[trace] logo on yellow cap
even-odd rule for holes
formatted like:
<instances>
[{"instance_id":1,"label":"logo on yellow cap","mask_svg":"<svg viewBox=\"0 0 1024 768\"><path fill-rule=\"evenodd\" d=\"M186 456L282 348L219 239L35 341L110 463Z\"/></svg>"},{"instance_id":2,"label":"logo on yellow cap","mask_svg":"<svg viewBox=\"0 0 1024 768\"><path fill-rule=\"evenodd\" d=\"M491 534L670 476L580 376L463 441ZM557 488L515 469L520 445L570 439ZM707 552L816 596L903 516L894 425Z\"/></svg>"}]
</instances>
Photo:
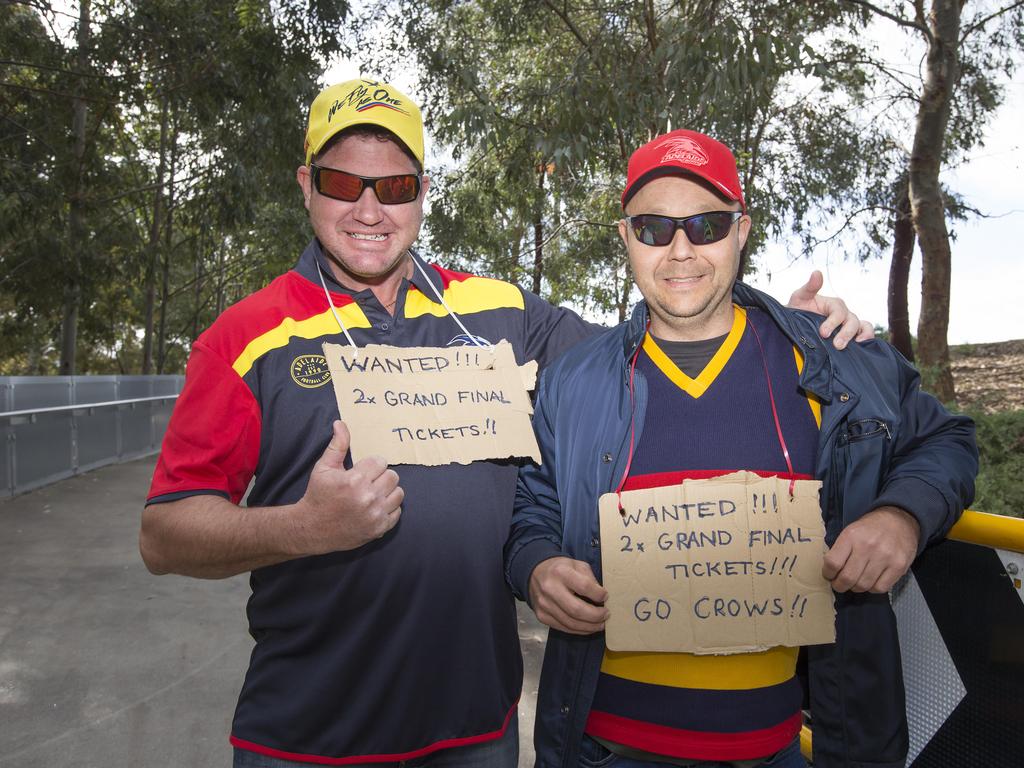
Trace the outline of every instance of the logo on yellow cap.
<instances>
[{"instance_id":1,"label":"logo on yellow cap","mask_svg":"<svg viewBox=\"0 0 1024 768\"><path fill-rule=\"evenodd\" d=\"M311 104L305 144L306 163L310 162L313 155L320 152L330 138L348 127L367 124L379 126L393 133L422 164L424 155L423 124L419 109L408 97L389 84L363 79L358 79L330 86L322 91Z\"/></svg>"},{"instance_id":2,"label":"logo on yellow cap","mask_svg":"<svg viewBox=\"0 0 1024 768\"><path fill-rule=\"evenodd\" d=\"M377 107L394 110L408 116L408 110L401 108L402 101L391 96L387 88L378 86L370 96L368 86L362 85L356 88L343 99L336 99L328 111L327 119L329 124L338 110L347 107L353 107L357 113L361 113Z\"/></svg>"}]
</instances>

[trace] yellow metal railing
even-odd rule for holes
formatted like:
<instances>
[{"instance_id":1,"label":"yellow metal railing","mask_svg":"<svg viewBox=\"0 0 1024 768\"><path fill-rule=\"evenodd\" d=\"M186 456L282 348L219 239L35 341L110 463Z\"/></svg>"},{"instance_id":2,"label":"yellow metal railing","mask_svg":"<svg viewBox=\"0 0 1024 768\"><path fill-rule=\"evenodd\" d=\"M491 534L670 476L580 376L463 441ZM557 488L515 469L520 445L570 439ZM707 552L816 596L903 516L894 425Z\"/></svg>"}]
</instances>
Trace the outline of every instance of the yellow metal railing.
<instances>
[{"instance_id":1,"label":"yellow metal railing","mask_svg":"<svg viewBox=\"0 0 1024 768\"><path fill-rule=\"evenodd\" d=\"M968 510L964 512L961 518L948 534L948 538L964 542L1024 553L1024 519L1004 516Z\"/></svg>"},{"instance_id":2,"label":"yellow metal railing","mask_svg":"<svg viewBox=\"0 0 1024 768\"><path fill-rule=\"evenodd\" d=\"M812 757L812 734L811 730L807 725L803 725L800 732L800 745L801 751L805 759L810 761Z\"/></svg>"},{"instance_id":3,"label":"yellow metal railing","mask_svg":"<svg viewBox=\"0 0 1024 768\"><path fill-rule=\"evenodd\" d=\"M966 510L950 531L947 538L964 542L1024 553L1024 519ZM805 724L800 731L800 742L801 752L808 761L812 757L812 730ZM1020 588L1019 582L1015 582L1015 587Z\"/></svg>"}]
</instances>

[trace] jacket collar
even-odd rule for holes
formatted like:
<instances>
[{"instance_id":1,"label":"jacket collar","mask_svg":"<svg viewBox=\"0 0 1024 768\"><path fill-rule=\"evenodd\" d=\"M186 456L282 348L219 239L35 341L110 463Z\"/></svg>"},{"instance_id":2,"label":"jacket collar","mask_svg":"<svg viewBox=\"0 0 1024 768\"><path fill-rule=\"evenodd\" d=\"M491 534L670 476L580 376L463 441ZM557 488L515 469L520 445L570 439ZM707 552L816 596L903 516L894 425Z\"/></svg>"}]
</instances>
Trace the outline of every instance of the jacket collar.
<instances>
[{"instance_id":1,"label":"jacket collar","mask_svg":"<svg viewBox=\"0 0 1024 768\"><path fill-rule=\"evenodd\" d=\"M339 282L336 278L321 244L315 236L304 250L294 268L297 273L319 287L320 283L317 267L319 263L328 289L336 293L354 296L357 292ZM414 266L412 274L408 282L417 288L422 294L435 303L439 303L438 294L443 294L444 286L442 277L438 270L423 259L415 250L410 248L409 255L418 266Z\"/></svg>"},{"instance_id":2,"label":"jacket collar","mask_svg":"<svg viewBox=\"0 0 1024 768\"><path fill-rule=\"evenodd\" d=\"M733 287L733 301L741 306L761 308L804 355L804 364L799 383L803 389L813 393L825 402L831 402L833 389L833 368L827 341L819 339L817 331L817 315L803 311L786 308L770 296L737 280ZM630 360L646 334L649 318L646 302L641 300L634 307L631 317L627 322L623 340L623 351L626 361Z\"/></svg>"}]
</instances>

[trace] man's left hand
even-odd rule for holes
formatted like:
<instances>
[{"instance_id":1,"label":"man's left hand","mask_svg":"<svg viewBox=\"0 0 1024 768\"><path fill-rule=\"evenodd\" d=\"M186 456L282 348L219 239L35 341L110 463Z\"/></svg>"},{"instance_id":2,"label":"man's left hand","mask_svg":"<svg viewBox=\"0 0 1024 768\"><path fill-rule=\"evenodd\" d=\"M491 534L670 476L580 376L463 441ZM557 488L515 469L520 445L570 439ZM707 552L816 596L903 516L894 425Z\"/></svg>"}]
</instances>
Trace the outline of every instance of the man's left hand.
<instances>
[{"instance_id":1,"label":"man's left hand","mask_svg":"<svg viewBox=\"0 0 1024 768\"><path fill-rule=\"evenodd\" d=\"M824 559L823 576L832 583L832 588L837 592L861 592L886 593L908 571L916 556L920 533L919 523L911 514L897 507L887 506L875 509L849 525L842 531Z\"/></svg>"},{"instance_id":2,"label":"man's left hand","mask_svg":"<svg viewBox=\"0 0 1024 768\"><path fill-rule=\"evenodd\" d=\"M851 340L862 341L874 338L874 327L870 322L861 320L850 310L841 298L817 295L823 284L823 274L815 269L805 285L799 288L791 295L788 306L792 308L810 311L826 316L826 320L820 325L819 332L822 337L828 339L838 327L833 343L836 349L844 349Z\"/></svg>"}]
</instances>

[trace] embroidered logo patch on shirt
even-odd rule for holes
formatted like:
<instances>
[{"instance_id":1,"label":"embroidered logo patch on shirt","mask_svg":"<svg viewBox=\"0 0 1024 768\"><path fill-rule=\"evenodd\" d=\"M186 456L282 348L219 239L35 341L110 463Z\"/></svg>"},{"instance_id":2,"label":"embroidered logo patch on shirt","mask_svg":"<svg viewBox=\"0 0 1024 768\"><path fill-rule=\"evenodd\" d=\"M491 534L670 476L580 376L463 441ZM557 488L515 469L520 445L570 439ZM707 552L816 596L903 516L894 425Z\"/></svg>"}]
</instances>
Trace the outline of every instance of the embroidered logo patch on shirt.
<instances>
[{"instance_id":1,"label":"embroidered logo patch on shirt","mask_svg":"<svg viewBox=\"0 0 1024 768\"><path fill-rule=\"evenodd\" d=\"M291 365L291 376L296 383L305 388L316 388L322 386L332 380L325 356L319 355L302 355L295 358Z\"/></svg>"}]
</instances>

